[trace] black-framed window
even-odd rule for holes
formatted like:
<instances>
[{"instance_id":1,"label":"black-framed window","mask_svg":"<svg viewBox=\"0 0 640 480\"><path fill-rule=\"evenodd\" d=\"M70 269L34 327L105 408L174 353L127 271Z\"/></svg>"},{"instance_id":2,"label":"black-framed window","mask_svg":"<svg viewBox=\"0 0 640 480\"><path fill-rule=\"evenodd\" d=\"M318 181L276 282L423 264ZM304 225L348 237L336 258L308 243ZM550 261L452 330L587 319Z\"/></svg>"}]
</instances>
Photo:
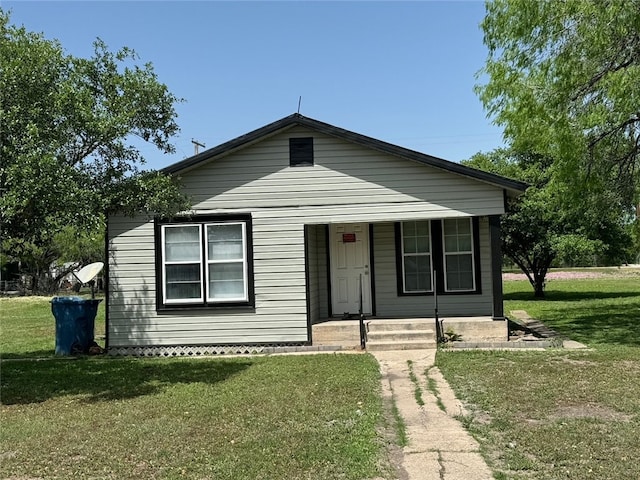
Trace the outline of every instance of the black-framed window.
<instances>
[{"instance_id":1,"label":"black-framed window","mask_svg":"<svg viewBox=\"0 0 640 480\"><path fill-rule=\"evenodd\" d=\"M295 167L314 166L314 150L313 137L302 137L298 138L290 138L289 141L290 167Z\"/></svg>"},{"instance_id":2,"label":"black-framed window","mask_svg":"<svg viewBox=\"0 0 640 480\"><path fill-rule=\"evenodd\" d=\"M464 291L475 291L475 272L474 247L472 223L470 218L459 218L455 219L445 219L442 223L444 267L445 292Z\"/></svg>"},{"instance_id":3,"label":"black-framed window","mask_svg":"<svg viewBox=\"0 0 640 480\"><path fill-rule=\"evenodd\" d=\"M253 278L250 218L204 217L194 217L183 221L156 222L157 268L157 291L159 308L174 308L232 306L253 306Z\"/></svg>"},{"instance_id":4,"label":"black-framed window","mask_svg":"<svg viewBox=\"0 0 640 480\"><path fill-rule=\"evenodd\" d=\"M402 267L402 289L403 293L416 293L432 291L432 281L431 240L430 225L430 221L407 221L400 224L402 240L401 245Z\"/></svg>"},{"instance_id":5,"label":"black-framed window","mask_svg":"<svg viewBox=\"0 0 640 480\"><path fill-rule=\"evenodd\" d=\"M443 295L474 294L481 294L481 273L479 245L479 221L477 217L455 219L407 221L395 223L397 290L398 296L425 295L432 295L435 287L438 293Z\"/></svg>"}]
</instances>

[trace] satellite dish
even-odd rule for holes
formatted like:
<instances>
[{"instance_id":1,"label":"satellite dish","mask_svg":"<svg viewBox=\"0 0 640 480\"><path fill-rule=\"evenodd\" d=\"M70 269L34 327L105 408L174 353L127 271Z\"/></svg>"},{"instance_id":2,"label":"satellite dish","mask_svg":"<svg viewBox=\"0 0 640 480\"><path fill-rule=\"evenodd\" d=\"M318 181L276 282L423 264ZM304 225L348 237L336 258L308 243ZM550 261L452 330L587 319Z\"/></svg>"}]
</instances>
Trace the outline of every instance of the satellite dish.
<instances>
[{"instance_id":1,"label":"satellite dish","mask_svg":"<svg viewBox=\"0 0 640 480\"><path fill-rule=\"evenodd\" d=\"M85 284L89 282L102 270L104 266L104 262L96 262L85 266L79 271L75 275L78 280L83 284Z\"/></svg>"}]
</instances>

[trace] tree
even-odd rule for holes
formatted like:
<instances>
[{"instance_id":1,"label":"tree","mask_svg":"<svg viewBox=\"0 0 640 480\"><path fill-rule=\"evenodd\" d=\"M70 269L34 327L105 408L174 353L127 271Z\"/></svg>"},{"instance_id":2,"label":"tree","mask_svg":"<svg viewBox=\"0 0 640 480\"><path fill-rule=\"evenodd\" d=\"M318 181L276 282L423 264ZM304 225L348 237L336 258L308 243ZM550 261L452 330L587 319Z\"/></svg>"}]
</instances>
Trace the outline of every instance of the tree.
<instances>
[{"instance_id":1,"label":"tree","mask_svg":"<svg viewBox=\"0 0 640 480\"><path fill-rule=\"evenodd\" d=\"M610 255L609 261L618 261L613 252L622 251L632 240L625 230L623 205L612 203L607 190L592 193L578 202L567 193L568 187L555 174L555 164L551 158L536 154L518 152L508 149L499 149L489 153L479 153L463 163L468 166L499 174L529 183L530 187L518 198L509 200L502 222L502 239L503 251L526 275L533 288L536 297L544 297L545 278L554 261L563 256L570 261L591 252L598 252L603 259Z\"/></svg>"},{"instance_id":2,"label":"tree","mask_svg":"<svg viewBox=\"0 0 640 480\"><path fill-rule=\"evenodd\" d=\"M564 179L572 185L571 193L581 192L593 182L605 182L628 205L637 205L640 176L640 0L493 0L486 3L487 13L482 25L489 56L480 78L487 78L488 82L477 87L482 102L497 124L504 126L506 136L516 150L534 152L554 158Z\"/></svg>"},{"instance_id":3,"label":"tree","mask_svg":"<svg viewBox=\"0 0 640 480\"><path fill-rule=\"evenodd\" d=\"M150 63L139 67L137 54L126 46L113 54L99 38L94 44L94 55L87 59L67 55L59 43L9 24L9 16L0 10L0 192L0 220L3 253L11 260L19 260L34 277L34 289L39 290L39 282L47 277L50 265L55 259L54 237L66 226L71 226L80 234L93 232L104 225L105 214L120 212L130 215L141 212L166 216L187 208L189 204L173 180L157 172L140 169L145 160L137 145L147 141L165 154L175 150L169 140L178 130L175 105L179 100L158 80Z\"/></svg>"}]
</instances>

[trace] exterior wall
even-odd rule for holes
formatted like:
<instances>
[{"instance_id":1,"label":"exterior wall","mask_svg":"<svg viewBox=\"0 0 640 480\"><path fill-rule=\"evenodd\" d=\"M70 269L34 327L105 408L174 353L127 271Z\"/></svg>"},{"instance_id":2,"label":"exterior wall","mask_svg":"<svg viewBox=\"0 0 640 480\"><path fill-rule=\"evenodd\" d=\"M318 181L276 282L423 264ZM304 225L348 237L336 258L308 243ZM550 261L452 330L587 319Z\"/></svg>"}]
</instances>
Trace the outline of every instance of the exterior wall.
<instances>
[{"instance_id":1,"label":"exterior wall","mask_svg":"<svg viewBox=\"0 0 640 480\"><path fill-rule=\"evenodd\" d=\"M216 309L157 313L156 308L154 222L116 217L109 218L109 347L152 345L304 342L308 340L307 317L304 225L319 225L308 232L311 318L327 318L328 301L325 224L348 222L390 222L375 225L377 315L422 315L432 311L432 297L398 297L395 288L395 263L392 221L503 214L503 190L484 183L368 149L300 127L295 127L180 175L185 193L194 199L194 214L252 214L255 310ZM491 285L489 273L483 275L483 295L439 297L442 315L491 314ZM314 167L289 167L289 137L314 136ZM490 262L486 226L481 225L483 271Z\"/></svg>"},{"instance_id":2,"label":"exterior wall","mask_svg":"<svg viewBox=\"0 0 640 480\"><path fill-rule=\"evenodd\" d=\"M299 127L295 127L237 152L218 159L181 175L185 191L194 201L194 209L218 212L244 210L254 212L266 221L314 224L367 221L391 221L403 219L503 214L504 202L502 190L472 179L440 170L415 162L400 159ZM314 136L315 167L289 167L288 138Z\"/></svg>"},{"instance_id":3,"label":"exterior wall","mask_svg":"<svg viewBox=\"0 0 640 480\"><path fill-rule=\"evenodd\" d=\"M433 295L421 296L399 296L397 292L397 280L394 224L389 223L374 224L374 250L376 303L378 316L401 317L432 317L434 313L434 299ZM492 314L493 304L492 291L491 260L488 221L480 221L479 225L481 272L481 294L460 294L452 295L442 294L438 295L438 308L440 316L483 316Z\"/></svg>"},{"instance_id":4,"label":"exterior wall","mask_svg":"<svg viewBox=\"0 0 640 480\"><path fill-rule=\"evenodd\" d=\"M255 310L209 309L204 311L156 312L156 290L154 228L153 222L113 217L109 220L109 347L152 345L187 345L303 342L307 340L303 225L263 225L253 221L254 239L253 254L254 262Z\"/></svg>"}]
</instances>

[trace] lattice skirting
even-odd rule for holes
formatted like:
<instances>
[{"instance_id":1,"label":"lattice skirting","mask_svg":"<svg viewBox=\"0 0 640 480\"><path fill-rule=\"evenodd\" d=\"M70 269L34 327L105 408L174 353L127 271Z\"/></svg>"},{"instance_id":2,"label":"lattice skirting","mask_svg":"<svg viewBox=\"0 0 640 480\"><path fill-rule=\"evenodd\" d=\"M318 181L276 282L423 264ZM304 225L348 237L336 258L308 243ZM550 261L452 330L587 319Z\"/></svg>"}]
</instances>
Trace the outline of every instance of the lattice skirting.
<instances>
[{"instance_id":1,"label":"lattice skirting","mask_svg":"<svg viewBox=\"0 0 640 480\"><path fill-rule=\"evenodd\" d=\"M193 357L232 354L246 354L275 353L280 352L313 350L314 347L305 346L304 343L284 343L280 344L229 345L190 345L168 346L142 346L120 347L111 347L107 350L109 355L118 356L166 357Z\"/></svg>"}]
</instances>

